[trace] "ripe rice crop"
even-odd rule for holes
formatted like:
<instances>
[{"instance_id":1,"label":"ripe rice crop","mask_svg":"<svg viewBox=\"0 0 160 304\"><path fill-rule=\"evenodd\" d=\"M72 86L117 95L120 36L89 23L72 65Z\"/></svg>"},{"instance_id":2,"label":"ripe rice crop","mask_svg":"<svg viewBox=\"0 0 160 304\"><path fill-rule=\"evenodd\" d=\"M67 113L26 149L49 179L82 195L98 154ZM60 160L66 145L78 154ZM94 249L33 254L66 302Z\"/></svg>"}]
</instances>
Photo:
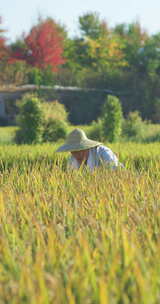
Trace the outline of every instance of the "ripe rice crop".
<instances>
[{"instance_id":1,"label":"ripe rice crop","mask_svg":"<svg viewBox=\"0 0 160 304\"><path fill-rule=\"evenodd\" d=\"M20 303L45 304L49 303L64 304L72 303L99 304L134 303L155 304L160 302L160 264L159 260L160 244L160 158L159 154L160 144L144 145L137 145L133 144L123 145L113 144L111 148L125 165L125 169L114 171L101 168L91 173L85 169L71 172L66 170L66 155L55 155L56 146L49 145L25 146L8 146L0 148L0 289L0 303Z\"/></svg>"}]
</instances>

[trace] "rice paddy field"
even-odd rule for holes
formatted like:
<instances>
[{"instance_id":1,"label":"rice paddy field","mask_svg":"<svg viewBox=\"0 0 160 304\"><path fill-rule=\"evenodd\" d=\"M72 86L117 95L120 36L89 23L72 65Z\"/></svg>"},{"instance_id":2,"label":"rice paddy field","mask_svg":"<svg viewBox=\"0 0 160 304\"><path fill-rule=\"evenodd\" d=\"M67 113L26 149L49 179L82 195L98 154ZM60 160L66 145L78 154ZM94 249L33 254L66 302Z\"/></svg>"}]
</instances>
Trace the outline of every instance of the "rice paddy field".
<instances>
[{"instance_id":1,"label":"rice paddy field","mask_svg":"<svg viewBox=\"0 0 160 304\"><path fill-rule=\"evenodd\" d=\"M160 143L144 144L125 143L109 145L118 156L121 162L125 165L125 169L112 170L101 168L91 173L83 168L77 171L67 171L66 166L67 155L60 155L55 153L57 145L46 144L48 145L24 146L8 145L0 146L0 303L19 304L23 303L40 304L54 303L59 304L156 304L160 303L160 147Z\"/></svg>"}]
</instances>

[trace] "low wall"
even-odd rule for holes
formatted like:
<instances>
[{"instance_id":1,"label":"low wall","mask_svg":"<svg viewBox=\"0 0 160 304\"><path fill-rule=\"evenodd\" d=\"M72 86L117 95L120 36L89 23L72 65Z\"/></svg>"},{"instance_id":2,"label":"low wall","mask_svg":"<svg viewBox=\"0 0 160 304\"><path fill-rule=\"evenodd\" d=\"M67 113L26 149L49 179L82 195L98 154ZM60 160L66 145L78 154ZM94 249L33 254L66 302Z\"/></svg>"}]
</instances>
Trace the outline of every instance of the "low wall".
<instances>
[{"instance_id":1,"label":"low wall","mask_svg":"<svg viewBox=\"0 0 160 304\"><path fill-rule=\"evenodd\" d=\"M61 103L65 105L66 108L69 113L69 119L71 123L75 124L87 124L94 120L96 120L100 114L102 105L104 101L107 96L107 94L111 94L111 92L106 90L83 89L77 88L62 88L64 87L46 88L44 87L37 91L42 99L43 98L47 101L57 100ZM15 105L17 99L21 99L24 94L31 92L35 92L36 90L35 86L19 88L15 90L10 91L0 92L0 116L8 117L9 121L13 123L17 110Z\"/></svg>"},{"instance_id":2,"label":"low wall","mask_svg":"<svg viewBox=\"0 0 160 304\"><path fill-rule=\"evenodd\" d=\"M101 110L101 107L107 95L107 93L106 92L102 92L90 90L80 90L56 89L51 97L51 93L43 97L48 101L56 99L61 103L65 105L66 108L69 113L69 121L74 124L86 124L91 122L92 121L97 119L100 114Z\"/></svg>"}]
</instances>

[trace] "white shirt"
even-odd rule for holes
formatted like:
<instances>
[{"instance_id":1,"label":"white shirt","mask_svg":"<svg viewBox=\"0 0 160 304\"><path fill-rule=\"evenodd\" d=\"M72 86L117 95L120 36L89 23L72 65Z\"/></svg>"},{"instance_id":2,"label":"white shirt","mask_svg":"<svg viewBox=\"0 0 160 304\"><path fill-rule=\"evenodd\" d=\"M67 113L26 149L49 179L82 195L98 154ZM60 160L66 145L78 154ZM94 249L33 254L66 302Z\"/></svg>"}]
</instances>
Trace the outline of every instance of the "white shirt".
<instances>
[{"instance_id":1,"label":"white shirt","mask_svg":"<svg viewBox=\"0 0 160 304\"><path fill-rule=\"evenodd\" d=\"M87 166L92 170L96 167L103 166L107 166L105 167L110 168L115 169L119 164L118 160L116 156L112 151L112 150L105 146L101 145L98 146L90 149L89 150L89 154L87 162ZM68 165L69 167L74 169L78 169L80 166L79 162L72 156L69 158Z\"/></svg>"}]
</instances>

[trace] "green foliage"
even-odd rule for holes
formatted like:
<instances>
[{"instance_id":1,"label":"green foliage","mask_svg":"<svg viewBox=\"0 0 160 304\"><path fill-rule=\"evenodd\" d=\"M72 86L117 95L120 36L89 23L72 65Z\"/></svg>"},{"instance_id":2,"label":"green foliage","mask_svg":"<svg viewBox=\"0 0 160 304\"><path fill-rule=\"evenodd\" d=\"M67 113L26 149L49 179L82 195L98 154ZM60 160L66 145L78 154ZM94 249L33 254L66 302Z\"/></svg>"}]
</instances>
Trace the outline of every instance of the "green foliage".
<instances>
[{"instance_id":1,"label":"green foliage","mask_svg":"<svg viewBox=\"0 0 160 304\"><path fill-rule=\"evenodd\" d=\"M87 13L79 17L79 19L80 29L83 35L91 38L96 39L98 38L101 32L101 21L98 14L96 12L94 13Z\"/></svg>"},{"instance_id":2,"label":"green foliage","mask_svg":"<svg viewBox=\"0 0 160 304\"><path fill-rule=\"evenodd\" d=\"M145 122L143 122L141 117L138 111L134 111L136 112L130 112L127 118L127 119L124 120L123 125L123 135L127 137L128 140L132 140L133 139L135 140L139 138L140 139L142 139L144 132Z\"/></svg>"},{"instance_id":3,"label":"green foliage","mask_svg":"<svg viewBox=\"0 0 160 304\"><path fill-rule=\"evenodd\" d=\"M17 118L17 123L18 121L19 128L16 133L16 143L27 143L29 144L43 142L51 142L56 141L61 138L65 139L67 132L67 116L68 114L65 109L64 106L56 101L49 103L40 101L37 96L29 94L24 96L22 101L19 104L20 112Z\"/></svg>"},{"instance_id":4,"label":"green foliage","mask_svg":"<svg viewBox=\"0 0 160 304\"><path fill-rule=\"evenodd\" d=\"M17 127L15 126L6 126L4 127L0 127L0 145L5 145L14 144L15 142L14 143L15 134L17 130Z\"/></svg>"},{"instance_id":5,"label":"green foliage","mask_svg":"<svg viewBox=\"0 0 160 304\"><path fill-rule=\"evenodd\" d=\"M103 130L103 126L102 119L98 119L98 121L93 121L91 125L91 127L87 133L88 137L94 140L100 141L104 141Z\"/></svg>"},{"instance_id":6,"label":"green foliage","mask_svg":"<svg viewBox=\"0 0 160 304\"><path fill-rule=\"evenodd\" d=\"M36 67L31 68L28 73L27 75L28 77L28 81L30 84L34 84L38 86L43 85L49 86L54 85L54 72L52 70L50 66L47 67L43 69L40 69Z\"/></svg>"},{"instance_id":7,"label":"green foliage","mask_svg":"<svg viewBox=\"0 0 160 304\"><path fill-rule=\"evenodd\" d=\"M14 85L18 86L27 83L28 79L27 75L28 73L28 67L25 62L21 61L18 61L11 64L8 64L8 62L2 63L4 62L0 62L0 83L8 85L8 84L14 86Z\"/></svg>"},{"instance_id":8,"label":"green foliage","mask_svg":"<svg viewBox=\"0 0 160 304\"><path fill-rule=\"evenodd\" d=\"M141 69L143 68L143 71L151 77L152 79L156 80L156 75L159 75L160 71L160 33L154 35L147 39L147 40L141 49L140 48L139 57L140 61Z\"/></svg>"},{"instance_id":9,"label":"green foliage","mask_svg":"<svg viewBox=\"0 0 160 304\"><path fill-rule=\"evenodd\" d=\"M65 53L67 57L66 67L70 67L72 70L83 71L86 69L86 78L87 76L87 69L92 69L92 72L97 71L102 71L105 73L109 70L111 71L127 65L126 60L123 60L124 56L123 52L124 44L118 35L112 32L112 30L108 28L107 24L102 20L100 20L99 16L95 13L89 13L84 15L79 18L80 26L81 31L83 32L82 37L73 39L72 42L68 43ZM75 75L79 78L79 72Z\"/></svg>"},{"instance_id":10,"label":"green foliage","mask_svg":"<svg viewBox=\"0 0 160 304\"><path fill-rule=\"evenodd\" d=\"M42 104L42 108L43 108L45 120L51 119L60 120L64 121L68 123L68 112L66 110L64 105L60 103L56 100L55 101L49 102L43 102Z\"/></svg>"},{"instance_id":11,"label":"green foliage","mask_svg":"<svg viewBox=\"0 0 160 304\"><path fill-rule=\"evenodd\" d=\"M153 135L147 136L145 139L144 137L144 142L148 143L155 142L160 142L160 130L158 133L154 133Z\"/></svg>"},{"instance_id":12,"label":"green foliage","mask_svg":"<svg viewBox=\"0 0 160 304\"><path fill-rule=\"evenodd\" d=\"M153 122L156 123L160 123L160 98L156 98L153 103L152 118Z\"/></svg>"},{"instance_id":13,"label":"green foliage","mask_svg":"<svg viewBox=\"0 0 160 304\"><path fill-rule=\"evenodd\" d=\"M55 84L55 80L54 77L55 79L55 74L52 70L51 66L48 66L42 70L42 85L51 86L53 86Z\"/></svg>"},{"instance_id":14,"label":"green foliage","mask_svg":"<svg viewBox=\"0 0 160 304\"><path fill-rule=\"evenodd\" d=\"M63 104L61 104L57 101L52 101L54 102L44 102L42 105L43 110L45 119L44 124L43 141L46 142L53 142L59 140L57 139L65 138L67 134L68 114Z\"/></svg>"},{"instance_id":15,"label":"green foliage","mask_svg":"<svg viewBox=\"0 0 160 304\"><path fill-rule=\"evenodd\" d=\"M39 68L35 67L33 68L31 68L28 74L28 78L29 84L33 84L38 85L38 86L42 84L42 72Z\"/></svg>"},{"instance_id":16,"label":"green foliage","mask_svg":"<svg viewBox=\"0 0 160 304\"><path fill-rule=\"evenodd\" d=\"M139 67L140 61L142 60L141 51L143 51L144 46L147 42L149 37L147 31L143 30L139 22L136 22L138 21L128 24L125 23L117 25L114 29L114 32L118 34L121 38L121 39L124 43L124 51L125 57L128 63L129 68L135 68Z\"/></svg>"},{"instance_id":17,"label":"green foliage","mask_svg":"<svg viewBox=\"0 0 160 304\"><path fill-rule=\"evenodd\" d=\"M46 121L45 120L43 135L43 141L46 142L55 142L60 139L65 139L67 134L67 124L64 122L57 119L56 119L51 118Z\"/></svg>"},{"instance_id":18,"label":"green foliage","mask_svg":"<svg viewBox=\"0 0 160 304\"><path fill-rule=\"evenodd\" d=\"M55 83L59 85L111 90L116 95L122 96L121 100L125 116L131 111L139 111L142 115L143 119L150 119L155 123L159 122L159 111L156 99L160 99L160 32L154 35L150 35L144 30L139 22L117 24L114 28L109 27L106 21L101 18L97 12L88 12L81 15L78 19L78 23L80 31L80 35L72 38L68 38L67 32L64 26L59 25L51 17L44 20L40 17L37 25L31 29L30 33L34 43L34 48L28 45L24 35L19 39L5 48L6 54L0 62L0 85L19 85L29 83L39 85L53 86ZM47 27L41 38L33 33L33 29L37 29L40 34L39 29L45 21L49 24L54 25L62 44L61 51L64 50L62 56L65 60L57 62L59 69L53 73L49 64L51 54L50 49L43 43L47 36L50 41ZM90 122L97 119L95 113L97 109L93 100L90 115L90 120L83 119L84 115L84 108L80 114L82 119L71 120L76 124ZM83 107L80 99L83 99L83 92L78 93L78 97L75 98L78 106L79 113ZM36 45L38 40L44 47L43 50L48 49L48 52L39 52L40 48ZM55 45L55 53L57 54L58 49L54 39L52 39L51 48ZM97 106L103 103L103 97L98 98L97 97ZM89 106L90 100L87 98L87 113ZM55 68L56 58L52 58L54 62L53 69ZM34 57L32 50L37 49ZM4 51L3 47L0 47L0 53ZM68 99L66 95L63 95L64 100ZM42 63L41 54L45 62ZM25 58L27 63L23 62Z\"/></svg>"},{"instance_id":19,"label":"green foliage","mask_svg":"<svg viewBox=\"0 0 160 304\"><path fill-rule=\"evenodd\" d=\"M104 138L106 138L109 142L113 142L117 141L120 136L122 129L122 122L123 116L120 102L118 98L114 96L108 95L104 104L102 108L102 125Z\"/></svg>"},{"instance_id":20,"label":"green foliage","mask_svg":"<svg viewBox=\"0 0 160 304\"><path fill-rule=\"evenodd\" d=\"M42 141L43 126L43 122L44 118L41 102L38 98L37 96L31 94L28 94L24 95L22 100L19 104L19 110L20 110L19 114L17 118L17 123L20 128L19 129L16 134L16 142L19 143L26 143L30 144L34 143L38 143Z\"/></svg>"}]
</instances>

